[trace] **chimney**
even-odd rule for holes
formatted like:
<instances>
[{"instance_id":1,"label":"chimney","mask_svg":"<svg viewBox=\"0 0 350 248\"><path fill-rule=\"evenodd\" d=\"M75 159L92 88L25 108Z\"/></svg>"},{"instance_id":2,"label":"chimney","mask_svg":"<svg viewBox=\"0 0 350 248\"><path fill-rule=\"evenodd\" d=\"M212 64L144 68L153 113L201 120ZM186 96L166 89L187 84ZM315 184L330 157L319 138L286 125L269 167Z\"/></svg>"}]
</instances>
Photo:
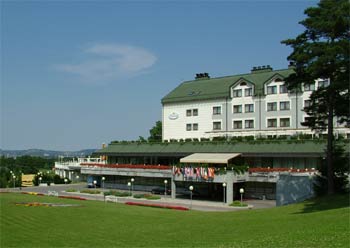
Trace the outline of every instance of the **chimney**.
<instances>
[{"instance_id":1,"label":"chimney","mask_svg":"<svg viewBox=\"0 0 350 248\"><path fill-rule=\"evenodd\" d=\"M254 66L251 71L251 73L255 73L268 72L273 70L273 68L269 65L264 65L262 66Z\"/></svg>"},{"instance_id":2,"label":"chimney","mask_svg":"<svg viewBox=\"0 0 350 248\"><path fill-rule=\"evenodd\" d=\"M206 73L197 73L195 78L196 80L201 79L209 79L210 78L209 74L205 72Z\"/></svg>"}]
</instances>

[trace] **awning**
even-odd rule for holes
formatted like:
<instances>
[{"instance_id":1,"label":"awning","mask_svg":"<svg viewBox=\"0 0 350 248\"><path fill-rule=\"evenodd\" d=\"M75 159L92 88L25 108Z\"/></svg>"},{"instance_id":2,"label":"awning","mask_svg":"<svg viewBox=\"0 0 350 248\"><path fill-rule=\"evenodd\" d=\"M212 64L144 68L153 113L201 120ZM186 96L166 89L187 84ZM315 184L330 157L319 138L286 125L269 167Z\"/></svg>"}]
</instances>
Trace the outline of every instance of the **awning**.
<instances>
[{"instance_id":1,"label":"awning","mask_svg":"<svg viewBox=\"0 0 350 248\"><path fill-rule=\"evenodd\" d=\"M223 164L227 164L229 160L236 157L241 155L241 153L195 153L180 159L180 162L183 163L204 163Z\"/></svg>"}]
</instances>

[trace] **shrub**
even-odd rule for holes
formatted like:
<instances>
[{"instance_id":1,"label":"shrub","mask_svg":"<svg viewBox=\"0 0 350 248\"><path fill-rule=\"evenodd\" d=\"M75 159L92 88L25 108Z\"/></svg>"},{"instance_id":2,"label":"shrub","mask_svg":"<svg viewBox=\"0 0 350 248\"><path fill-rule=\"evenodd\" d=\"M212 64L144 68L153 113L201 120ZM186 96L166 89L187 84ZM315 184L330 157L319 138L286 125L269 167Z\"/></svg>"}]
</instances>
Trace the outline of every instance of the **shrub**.
<instances>
[{"instance_id":1,"label":"shrub","mask_svg":"<svg viewBox=\"0 0 350 248\"><path fill-rule=\"evenodd\" d=\"M76 189L70 188L71 189L67 189L66 192L77 192L77 190Z\"/></svg>"},{"instance_id":2,"label":"shrub","mask_svg":"<svg viewBox=\"0 0 350 248\"><path fill-rule=\"evenodd\" d=\"M87 189L85 190L81 190L80 193L96 194L100 194L102 192L98 190L91 190Z\"/></svg>"},{"instance_id":3,"label":"shrub","mask_svg":"<svg viewBox=\"0 0 350 248\"><path fill-rule=\"evenodd\" d=\"M229 205L229 206L238 207L246 207L249 205L243 202L242 203L239 201L234 201L230 204Z\"/></svg>"}]
</instances>

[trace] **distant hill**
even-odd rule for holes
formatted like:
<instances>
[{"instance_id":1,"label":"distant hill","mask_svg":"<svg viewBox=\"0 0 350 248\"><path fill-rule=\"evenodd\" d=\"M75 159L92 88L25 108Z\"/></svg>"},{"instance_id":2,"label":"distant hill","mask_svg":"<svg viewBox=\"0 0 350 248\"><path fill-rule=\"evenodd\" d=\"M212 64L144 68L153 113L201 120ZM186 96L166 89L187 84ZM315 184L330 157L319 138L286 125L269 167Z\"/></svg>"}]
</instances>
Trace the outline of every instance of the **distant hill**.
<instances>
[{"instance_id":1,"label":"distant hill","mask_svg":"<svg viewBox=\"0 0 350 248\"><path fill-rule=\"evenodd\" d=\"M28 155L29 156L48 157L53 158L61 156L68 157L83 157L91 155L94 151L99 150L97 149L85 149L78 151L57 151L38 149L17 150L4 150L0 149L0 156L11 157L16 157Z\"/></svg>"}]
</instances>

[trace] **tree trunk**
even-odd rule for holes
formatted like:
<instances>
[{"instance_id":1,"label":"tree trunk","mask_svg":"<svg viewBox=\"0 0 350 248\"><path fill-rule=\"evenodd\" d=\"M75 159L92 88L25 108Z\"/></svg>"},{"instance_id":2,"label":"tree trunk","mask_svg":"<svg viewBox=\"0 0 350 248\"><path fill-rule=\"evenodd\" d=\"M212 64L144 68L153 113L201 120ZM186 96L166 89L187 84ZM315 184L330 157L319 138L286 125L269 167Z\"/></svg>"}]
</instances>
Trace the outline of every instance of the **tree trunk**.
<instances>
[{"instance_id":1,"label":"tree trunk","mask_svg":"<svg viewBox=\"0 0 350 248\"><path fill-rule=\"evenodd\" d=\"M329 92L329 105L328 118L328 122L327 126L328 130L327 141L327 170L328 188L328 192L327 190L328 195L334 194L335 193L334 180L333 157L334 143L333 129L334 109L334 100L332 92Z\"/></svg>"}]
</instances>

